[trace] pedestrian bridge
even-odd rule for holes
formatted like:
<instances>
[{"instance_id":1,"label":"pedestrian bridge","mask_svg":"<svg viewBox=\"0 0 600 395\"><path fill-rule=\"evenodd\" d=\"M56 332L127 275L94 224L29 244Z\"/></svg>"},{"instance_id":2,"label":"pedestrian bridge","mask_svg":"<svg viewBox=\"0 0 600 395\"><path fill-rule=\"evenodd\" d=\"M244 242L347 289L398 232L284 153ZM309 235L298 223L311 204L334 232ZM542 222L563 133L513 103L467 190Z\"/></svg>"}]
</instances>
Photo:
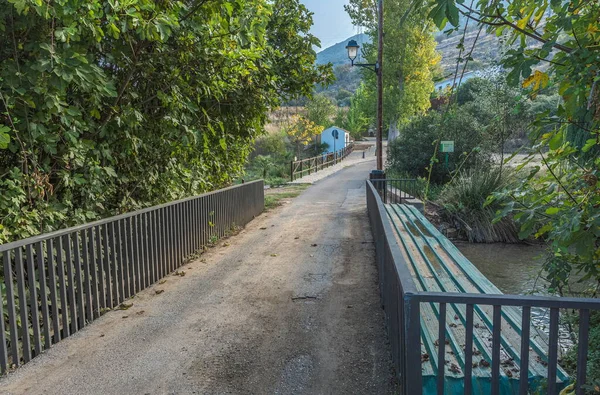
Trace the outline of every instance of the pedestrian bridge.
<instances>
[{"instance_id":1,"label":"pedestrian bridge","mask_svg":"<svg viewBox=\"0 0 600 395\"><path fill-rule=\"evenodd\" d=\"M375 238L380 277L380 287L394 359L400 374L404 394L516 394L541 393L556 394L574 381L558 364L559 356L562 351L559 342L559 320L562 309L575 309L580 311L579 363L586 364L589 309L600 309L600 301L594 300L505 295L496 287L444 236L432 225L414 205L404 203L412 200L412 183L407 180L368 180L368 208ZM545 332L532 325L531 309L541 308L549 311L549 331ZM585 376L578 376L578 383L585 381Z\"/></svg>"}]
</instances>

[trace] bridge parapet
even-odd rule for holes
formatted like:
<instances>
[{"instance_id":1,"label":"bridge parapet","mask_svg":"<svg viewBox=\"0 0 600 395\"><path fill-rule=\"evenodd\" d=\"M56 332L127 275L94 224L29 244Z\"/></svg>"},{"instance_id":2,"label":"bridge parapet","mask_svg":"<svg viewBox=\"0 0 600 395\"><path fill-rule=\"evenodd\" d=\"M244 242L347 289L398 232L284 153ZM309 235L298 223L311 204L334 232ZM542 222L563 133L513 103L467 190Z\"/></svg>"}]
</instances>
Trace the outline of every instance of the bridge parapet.
<instances>
[{"instance_id":1,"label":"bridge parapet","mask_svg":"<svg viewBox=\"0 0 600 395\"><path fill-rule=\"evenodd\" d=\"M456 247L429 223L416 208L396 201L389 193L393 188L385 184L385 188L367 180L367 204L376 246L381 296L394 360L398 370L404 394L464 393L469 394L526 394L538 391L554 395L572 380L558 364L558 358L561 352L559 333L561 311L578 311L578 371L576 375L577 391L583 391L587 361L589 318L591 310L600 310L600 300L594 299L512 295L504 295L467 260ZM548 333L540 333L532 325L531 312L536 309L546 309L549 313Z\"/></svg>"}]
</instances>

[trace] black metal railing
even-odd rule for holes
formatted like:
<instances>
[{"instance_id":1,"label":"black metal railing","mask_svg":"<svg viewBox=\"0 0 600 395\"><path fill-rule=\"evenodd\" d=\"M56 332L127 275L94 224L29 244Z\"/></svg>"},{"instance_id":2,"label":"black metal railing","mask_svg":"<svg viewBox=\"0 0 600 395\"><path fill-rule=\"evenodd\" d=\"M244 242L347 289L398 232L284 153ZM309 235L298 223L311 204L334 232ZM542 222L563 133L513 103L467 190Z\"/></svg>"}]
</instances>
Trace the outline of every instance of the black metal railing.
<instances>
[{"instance_id":1,"label":"black metal railing","mask_svg":"<svg viewBox=\"0 0 600 395\"><path fill-rule=\"evenodd\" d=\"M561 311L567 310L578 315L576 393L585 394L586 373L589 343L590 312L600 310L600 300L596 299L490 294L425 292L418 289L399 245L380 194L371 181L367 181L367 206L375 242L381 300L385 313L386 323L392 350L392 357L398 373L403 394L421 394L423 390L421 336L421 309L427 305L432 305L439 312L437 316L439 332L436 343L440 345L446 344L446 306L458 306L466 312L464 327L465 334L461 358L465 360L464 373L464 394L474 394L472 379L473 373L473 345L474 311L481 306L491 306L493 319L489 326L491 347L491 373L490 386L492 395L500 393L502 327L501 322L506 310L520 308L522 333L520 341L519 368L523 379L519 381L518 394L529 394L529 373L530 347L532 335L530 331L532 308L548 309L550 313L547 358L543 363L547 368L546 393L554 395L558 393L556 381L558 366L559 332L559 319ZM448 368L440 362L436 378L438 395L444 393L444 370ZM446 347L438 347L437 361L445 361Z\"/></svg>"},{"instance_id":2,"label":"black metal railing","mask_svg":"<svg viewBox=\"0 0 600 395\"><path fill-rule=\"evenodd\" d=\"M353 152L355 144L351 143L343 149L334 152L296 161L292 161L290 165L291 175L291 182L306 175L309 175L334 165L340 162Z\"/></svg>"},{"instance_id":3,"label":"black metal railing","mask_svg":"<svg viewBox=\"0 0 600 395\"><path fill-rule=\"evenodd\" d=\"M116 308L127 299L175 270L194 254L227 234L236 227L245 225L264 210L264 182L260 180L102 220L0 246L0 257L3 262L0 280L4 282L0 295L0 371L5 372L28 361L62 339L73 334L100 316L106 310Z\"/></svg>"},{"instance_id":4,"label":"black metal railing","mask_svg":"<svg viewBox=\"0 0 600 395\"><path fill-rule=\"evenodd\" d=\"M407 200L416 198L418 194L417 187L417 180L413 179L370 179L371 182L379 194L384 204L400 204Z\"/></svg>"}]
</instances>

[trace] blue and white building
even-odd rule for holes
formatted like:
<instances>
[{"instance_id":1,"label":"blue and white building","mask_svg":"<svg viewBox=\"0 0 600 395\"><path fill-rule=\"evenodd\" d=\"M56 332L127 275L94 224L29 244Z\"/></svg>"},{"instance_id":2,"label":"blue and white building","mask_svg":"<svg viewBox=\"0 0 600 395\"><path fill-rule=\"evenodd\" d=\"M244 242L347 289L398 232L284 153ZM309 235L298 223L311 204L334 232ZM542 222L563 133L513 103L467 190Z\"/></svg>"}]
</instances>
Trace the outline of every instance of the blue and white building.
<instances>
[{"instance_id":1,"label":"blue and white building","mask_svg":"<svg viewBox=\"0 0 600 395\"><path fill-rule=\"evenodd\" d=\"M336 126L333 126L324 130L319 137L319 141L321 144L326 143L328 147L325 153L332 153L340 150L344 148L350 144L350 133L343 129ZM334 137L337 136L337 138Z\"/></svg>"}]
</instances>

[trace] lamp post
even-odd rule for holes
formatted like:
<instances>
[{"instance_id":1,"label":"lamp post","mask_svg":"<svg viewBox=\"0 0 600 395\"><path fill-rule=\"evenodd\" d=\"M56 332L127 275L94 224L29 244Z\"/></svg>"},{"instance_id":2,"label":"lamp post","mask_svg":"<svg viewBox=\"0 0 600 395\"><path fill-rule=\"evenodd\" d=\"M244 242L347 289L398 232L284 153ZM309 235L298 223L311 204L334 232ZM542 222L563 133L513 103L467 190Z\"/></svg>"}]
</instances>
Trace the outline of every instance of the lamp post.
<instances>
[{"instance_id":1,"label":"lamp post","mask_svg":"<svg viewBox=\"0 0 600 395\"><path fill-rule=\"evenodd\" d=\"M383 127L383 36L383 17L384 13L383 4L383 0L378 0L378 59L376 64L355 64L354 61L358 55L358 51L360 47L355 40L351 40L348 44L346 48L348 52L348 56L351 61L352 66L363 67L367 68L373 71L377 74L378 103L377 108L377 123L376 140L377 162L377 170L378 178L386 178L383 174L382 143Z\"/></svg>"}]
</instances>

